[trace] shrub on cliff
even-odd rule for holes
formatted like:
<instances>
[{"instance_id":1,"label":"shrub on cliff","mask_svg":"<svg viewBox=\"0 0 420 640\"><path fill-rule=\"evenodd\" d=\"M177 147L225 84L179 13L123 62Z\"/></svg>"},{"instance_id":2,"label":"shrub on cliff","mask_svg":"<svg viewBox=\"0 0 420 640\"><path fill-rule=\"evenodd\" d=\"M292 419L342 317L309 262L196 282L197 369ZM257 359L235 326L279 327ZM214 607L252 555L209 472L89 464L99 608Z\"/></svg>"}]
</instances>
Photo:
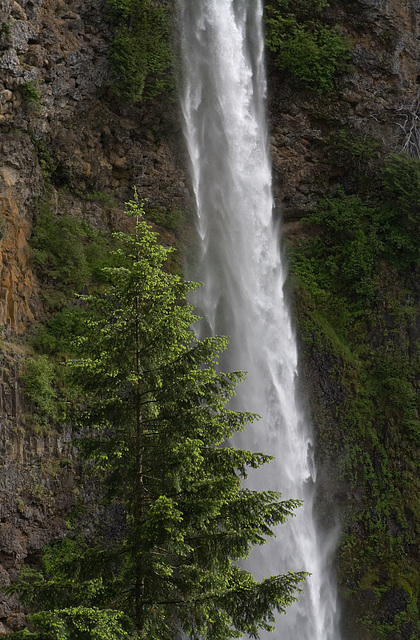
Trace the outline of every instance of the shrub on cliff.
<instances>
[{"instance_id":1,"label":"shrub on cliff","mask_svg":"<svg viewBox=\"0 0 420 640\"><path fill-rule=\"evenodd\" d=\"M39 424L46 425L50 420L57 419L57 403L56 394L53 387L54 375L54 366L46 356L36 356L26 361L21 374L21 379L25 392L31 403L33 410L33 420Z\"/></svg>"},{"instance_id":2,"label":"shrub on cliff","mask_svg":"<svg viewBox=\"0 0 420 640\"><path fill-rule=\"evenodd\" d=\"M114 28L114 35L110 48L110 60L114 81L114 88L116 93L126 99L132 104L146 98L150 98L162 92L171 89L173 85L172 68L172 56L170 44L171 11L169 7L158 6L150 0L107 0L109 20Z\"/></svg>"},{"instance_id":3,"label":"shrub on cliff","mask_svg":"<svg viewBox=\"0 0 420 640\"><path fill-rule=\"evenodd\" d=\"M293 78L306 87L319 93L333 90L335 77L343 70L345 61L349 55L349 46L345 41L336 28L325 24L320 17L321 11L329 4L323 0L314 0L305 3L301 2L296 3L289 0L273 0L265 5L266 43L268 48L274 55L275 64L281 69L287 71Z\"/></svg>"}]
</instances>

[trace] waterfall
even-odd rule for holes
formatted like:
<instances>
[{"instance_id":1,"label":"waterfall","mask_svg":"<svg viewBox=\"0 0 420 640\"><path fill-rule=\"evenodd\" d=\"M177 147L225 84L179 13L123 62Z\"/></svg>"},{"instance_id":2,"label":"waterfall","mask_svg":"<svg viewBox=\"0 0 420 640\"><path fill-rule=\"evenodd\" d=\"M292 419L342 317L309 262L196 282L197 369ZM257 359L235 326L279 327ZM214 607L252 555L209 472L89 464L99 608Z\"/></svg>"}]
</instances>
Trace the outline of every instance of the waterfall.
<instances>
[{"instance_id":1,"label":"waterfall","mask_svg":"<svg viewBox=\"0 0 420 640\"><path fill-rule=\"evenodd\" d=\"M177 0L182 58L181 97L185 134L191 165L191 177L196 203L200 253L196 260L193 276L205 284L194 300L203 319L200 331L208 334L229 335L230 346L222 366L227 370L247 370L247 381L239 387L235 408L252 411L262 416L235 444L248 449L264 451L275 456L275 460L249 478L250 486L258 490L274 489L282 492L284 498L302 498L305 504L288 523L278 528L276 539L251 555L246 566L259 579L271 574L303 570L312 574L305 585L305 594L279 620L272 640L335 640L339 638L336 607L336 589L328 567L334 547L334 537L318 534L313 517L313 500L315 480L312 433L297 396L297 348L289 311L283 293L285 274L280 258L278 225L273 222L273 204L265 109L266 81L265 77L262 22L262 4L260 0Z\"/></svg>"}]
</instances>

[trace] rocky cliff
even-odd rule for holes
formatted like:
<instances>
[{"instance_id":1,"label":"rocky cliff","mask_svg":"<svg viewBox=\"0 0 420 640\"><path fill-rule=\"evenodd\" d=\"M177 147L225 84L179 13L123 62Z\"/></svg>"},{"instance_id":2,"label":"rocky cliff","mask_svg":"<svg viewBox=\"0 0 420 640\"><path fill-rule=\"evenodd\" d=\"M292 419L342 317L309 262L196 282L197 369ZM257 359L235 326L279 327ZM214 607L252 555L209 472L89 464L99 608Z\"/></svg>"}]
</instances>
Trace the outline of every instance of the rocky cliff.
<instances>
[{"instance_id":1,"label":"rocky cliff","mask_svg":"<svg viewBox=\"0 0 420 640\"><path fill-rule=\"evenodd\" d=\"M67 429L31 422L32 405L19 380L26 361L34 355L31 337L53 310L44 293L55 277L37 272L30 242L33 226L46 208L56 221L70 216L100 232L123 226L122 206L135 185L167 242L172 242L164 222L191 203L176 101L159 98L131 106L113 92L108 57L111 34L105 15L105 0L0 0L0 316L2 325L0 394L2 467L0 473L0 582L7 585L25 561L34 564L44 543L62 534L75 504L87 498ZM321 486L319 502L320 515L328 502L338 506L344 537L337 566L344 600L344 632L349 639L388 638L414 640L419 593L418 514L418 442L405 432L402 410L388 411L393 396L384 392L385 374L375 374L375 395L366 399L360 391L366 381L376 355L408 363L410 389L419 392L417 344L420 340L418 270L411 264L403 271L385 259L374 268L380 284L363 315L353 315L341 334L326 310L317 310L312 293L298 280L293 282L301 346L302 369L307 379L317 434ZM303 87L269 58L269 110L276 205L283 215L286 240L292 249L325 231L301 218L310 216L323 196L335 194L339 183L349 195L368 198L370 189L389 154L403 151L420 156L418 121L420 62L419 44L420 3L416 0L334 0L323 15L328 24L336 24L351 46L351 59L332 92L320 95ZM0 599L0 634L20 628L24 619L14 598ZM397 494L404 507L405 519L397 515L390 496L382 507L376 493ZM372 206L379 206L380 183ZM381 524L370 529L365 518ZM361 428L370 419L370 430Z\"/></svg>"},{"instance_id":2,"label":"rocky cliff","mask_svg":"<svg viewBox=\"0 0 420 640\"><path fill-rule=\"evenodd\" d=\"M180 126L174 104L157 102L134 108L126 106L112 94L107 57L110 28L104 21L105 4L102 0L90 2L54 0L0 1L0 315L2 331L0 377L1 444L0 497L0 582L7 585L25 561L32 563L46 542L62 535L71 510L81 497L87 499L74 458L68 430L34 425L28 417L33 407L21 388L20 377L22 365L34 353L27 339L46 316L45 299L41 299L39 281L35 273L29 245L33 221L48 190L47 207L57 217L70 215L88 222L93 229L109 230L121 227L123 203L133 195L132 186L136 185L142 198L147 198L149 206L171 212L180 208L188 196L180 163L181 152L177 135ZM0 597L0 634L21 628L23 617L14 598Z\"/></svg>"},{"instance_id":3,"label":"rocky cliff","mask_svg":"<svg viewBox=\"0 0 420 640\"><path fill-rule=\"evenodd\" d=\"M418 37L420 18L420 6L418 2L385 0L350 0L331 3L329 19L340 27L340 31L352 44L352 58L347 73L342 74L337 92L319 97L308 91L302 92L284 75L272 76L269 97L269 107L272 132L272 151L277 201L284 204L286 218L296 218L311 208L318 199L330 191L340 178L345 178L346 167L334 167L329 154L333 134L342 129L351 131L351 135L371 136L382 144L382 152L416 151L409 146L415 144L420 90L420 67Z\"/></svg>"},{"instance_id":4,"label":"rocky cliff","mask_svg":"<svg viewBox=\"0 0 420 640\"><path fill-rule=\"evenodd\" d=\"M279 73L270 58L269 111L276 201L284 216L284 231L291 248L292 272L297 269L294 292L301 350L301 365L310 391L311 407L317 433L321 521L325 516L324 505L329 502L339 506L343 532L338 570L342 596L344 638L417 638L419 554L418 422L413 435L399 407L403 386L413 400L413 419L418 421L418 348L420 333L418 270L420 235L417 204L417 221L411 232L415 240L415 257L406 269L397 263L408 251L403 242L394 251L395 258L380 257L368 276L376 291L363 302L363 289L353 290L352 279L345 280L346 261L352 261L351 245L360 243L355 254L358 266L364 261L360 233L367 231L376 212L396 205L396 191L385 204L384 164L401 152L419 158L420 51L418 42L420 13L419 2L384 0L331 1L326 17L352 44L351 62L333 91L323 96L300 88L287 73ZM338 217L337 199L318 205L326 195L336 194L339 184L348 210L355 211L359 205L369 207L351 223L333 218L333 208ZM380 213L376 223L383 248L405 214L400 211L389 228ZM323 295L334 280L335 294ZM323 246L314 247L313 239L319 238ZM311 225L311 213L318 210L315 217L317 222ZM321 269L318 260L326 260L327 268ZM340 246L347 255L339 261ZM322 216L330 231L319 223ZM405 396L405 408L412 401Z\"/></svg>"}]
</instances>

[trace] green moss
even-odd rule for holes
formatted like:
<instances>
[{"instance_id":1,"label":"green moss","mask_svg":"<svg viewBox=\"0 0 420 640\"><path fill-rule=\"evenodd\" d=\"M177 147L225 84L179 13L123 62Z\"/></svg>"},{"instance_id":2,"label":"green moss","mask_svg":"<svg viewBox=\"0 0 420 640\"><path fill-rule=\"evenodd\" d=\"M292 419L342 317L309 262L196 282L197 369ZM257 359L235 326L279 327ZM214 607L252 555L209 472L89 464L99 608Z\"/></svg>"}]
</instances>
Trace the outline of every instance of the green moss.
<instances>
[{"instance_id":1,"label":"green moss","mask_svg":"<svg viewBox=\"0 0 420 640\"><path fill-rule=\"evenodd\" d=\"M52 203L50 194L47 188L44 198L40 201L34 222L31 241L32 251L32 258L39 278L43 285L42 294L49 310L57 309L66 306L69 296L76 292L80 292L87 286L94 281L98 282L102 277L102 267L106 266L109 256L110 242L106 235L92 230L87 223L71 215L56 210L56 206Z\"/></svg>"},{"instance_id":2,"label":"green moss","mask_svg":"<svg viewBox=\"0 0 420 640\"><path fill-rule=\"evenodd\" d=\"M394 563L390 563L390 572L392 580L395 584L405 590L409 594L412 599L417 599L420 593L420 572L417 568L409 566L405 567L404 573L401 573L401 565Z\"/></svg>"},{"instance_id":3,"label":"green moss","mask_svg":"<svg viewBox=\"0 0 420 640\"><path fill-rule=\"evenodd\" d=\"M33 103L38 109L41 105L41 92L37 81L30 81L25 83L23 90L24 97L26 101Z\"/></svg>"},{"instance_id":4,"label":"green moss","mask_svg":"<svg viewBox=\"0 0 420 640\"><path fill-rule=\"evenodd\" d=\"M108 193L100 191L81 191L77 189L74 189L73 192L84 200L88 202L90 201L95 202L101 202L109 206L109 207L113 207L117 206L115 200Z\"/></svg>"},{"instance_id":5,"label":"green moss","mask_svg":"<svg viewBox=\"0 0 420 640\"><path fill-rule=\"evenodd\" d=\"M378 568L373 568L366 572L360 581L360 589L368 589L373 587L379 583L380 581Z\"/></svg>"},{"instance_id":6,"label":"green moss","mask_svg":"<svg viewBox=\"0 0 420 640\"><path fill-rule=\"evenodd\" d=\"M333 132L327 141L327 147L325 151L330 163L345 176L347 192L355 192L359 197L370 201L374 193L381 188L380 181L381 176L379 166L381 155L381 148L379 143L370 136L345 128Z\"/></svg>"},{"instance_id":7,"label":"green moss","mask_svg":"<svg viewBox=\"0 0 420 640\"><path fill-rule=\"evenodd\" d=\"M180 232L180 231L185 220L184 212L178 209L169 210L165 207L157 205L149 208L146 204L145 211L148 219L152 222L170 231Z\"/></svg>"},{"instance_id":8,"label":"green moss","mask_svg":"<svg viewBox=\"0 0 420 640\"><path fill-rule=\"evenodd\" d=\"M419 240L420 226L420 159L401 154L391 156L382 170L382 184L384 192L384 205L379 209L377 222L380 227L384 245L387 256L397 268L402 269L406 268L418 261L420 257L420 244Z\"/></svg>"},{"instance_id":9,"label":"green moss","mask_svg":"<svg viewBox=\"0 0 420 640\"><path fill-rule=\"evenodd\" d=\"M77 334L80 326L80 310L78 306L73 307L65 307L52 316L45 324L39 326L36 330L32 338L31 342L36 351L48 355L53 355L62 356L70 351L73 336Z\"/></svg>"}]
</instances>

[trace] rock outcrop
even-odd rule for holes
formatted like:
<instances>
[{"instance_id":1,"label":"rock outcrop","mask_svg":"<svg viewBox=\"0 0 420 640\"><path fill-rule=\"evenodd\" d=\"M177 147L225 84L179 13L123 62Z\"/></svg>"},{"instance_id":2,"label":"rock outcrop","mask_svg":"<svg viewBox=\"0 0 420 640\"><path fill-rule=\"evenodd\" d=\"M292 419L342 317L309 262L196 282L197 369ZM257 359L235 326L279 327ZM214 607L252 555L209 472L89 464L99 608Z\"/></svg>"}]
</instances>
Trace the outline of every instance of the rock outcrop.
<instances>
[{"instance_id":1,"label":"rock outcrop","mask_svg":"<svg viewBox=\"0 0 420 640\"><path fill-rule=\"evenodd\" d=\"M329 16L352 45L353 51L347 73L342 74L335 93L319 96L309 91L300 91L286 76L272 69L268 103L270 119L275 192L278 205L282 204L286 220L297 218L312 208L317 200L330 192L345 175L332 165L329 151L334 133L343 129L349 131L351 136L357 135L375 138L387 152L407 151L420 156L419 139L420 62L418 36L420 25L420 6L417 1L383 0L349 0L332 2Z\"/></svg>"}]
</instances>

